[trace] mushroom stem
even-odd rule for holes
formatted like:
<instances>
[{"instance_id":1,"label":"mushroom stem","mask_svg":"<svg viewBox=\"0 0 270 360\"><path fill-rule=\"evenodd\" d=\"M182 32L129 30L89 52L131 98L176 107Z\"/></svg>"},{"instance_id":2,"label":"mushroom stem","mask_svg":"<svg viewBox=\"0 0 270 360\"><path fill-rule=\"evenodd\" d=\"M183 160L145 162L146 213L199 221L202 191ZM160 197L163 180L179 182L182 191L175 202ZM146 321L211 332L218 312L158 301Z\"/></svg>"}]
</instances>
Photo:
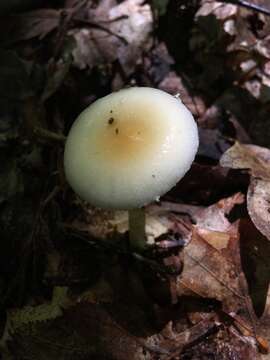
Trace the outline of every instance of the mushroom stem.
<instances>
[{"instance_id":1,"label":"mushroom stem","mask_svg":"<svg viewBox=\"0 0 270 360\"><path fill-rule=\"evenodd\" d=\"M131 247L142 250L145 248L146 244L145 223L145 210L143 207L141 208L132 209L128 211L129 219L129 238Z\"/></svg>"}]
</instances>

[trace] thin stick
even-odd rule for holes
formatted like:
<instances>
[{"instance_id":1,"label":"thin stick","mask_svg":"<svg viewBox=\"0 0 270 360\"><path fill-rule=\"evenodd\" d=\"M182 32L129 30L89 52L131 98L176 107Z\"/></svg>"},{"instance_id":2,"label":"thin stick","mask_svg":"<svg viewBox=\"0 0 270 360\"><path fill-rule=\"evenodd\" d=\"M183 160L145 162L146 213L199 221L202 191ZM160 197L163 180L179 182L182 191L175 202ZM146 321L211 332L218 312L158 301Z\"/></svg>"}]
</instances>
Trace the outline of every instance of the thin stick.
<instances>
[{"instance_id":1,"label":"thin stick","mask_svg":"<svg viewBox=\"0 0 270 360\"><path fill-rule=\"evenodd\" d=\"M55 141L60 143L64 143L66 141L66 137L64 135L56 133L46 129L36 126L33 130L34 134L41 138L45 139L43 140L48 140Z\"/></svg>"},{"instance_id":2,"label":"thin stick","mask_svg":"<svg viewBox=\"0 0 270 360\"><path fill-rule=\"evenodd\" d=\"M136 209L133 209L129 210L128 215L129 213L129 234L130 244L132 248L140 249L144 249L146 245L145 223L145 212L144 208L140 208Z\"/></svg>"},{"instance_id":3,"label":"thin stick","mask_svg":"<svg viewBox=\"0 0 270 360\"><path fill-rule=\"evenodd\" d=\"M244 7L245 8L261 13L266 15L270 16L270 9L268 9L259 5L255 4L256 3L251 3L245 0L222 0L223 3L229 3Z\"/></svg>"}]
</instances>

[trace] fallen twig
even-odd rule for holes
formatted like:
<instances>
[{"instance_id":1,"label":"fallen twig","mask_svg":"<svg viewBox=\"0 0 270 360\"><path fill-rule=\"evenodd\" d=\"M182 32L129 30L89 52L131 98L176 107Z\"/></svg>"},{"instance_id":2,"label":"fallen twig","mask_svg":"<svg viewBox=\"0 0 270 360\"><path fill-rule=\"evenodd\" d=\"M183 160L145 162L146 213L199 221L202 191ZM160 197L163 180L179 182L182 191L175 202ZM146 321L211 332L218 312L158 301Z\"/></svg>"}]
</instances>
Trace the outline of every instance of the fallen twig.
<instances>
[{"instance_id":1,"label":"fallen twig","mask_svg":"<svg viewBox=\"0 0 270 360\"><path fill-rule=\"evenodd\" d=\"M249 1L241 0L221 0L221 2L225 3L229 3L243 7L257 12L261 13L265 15L270 16L270 9L266 9L266 8L256 4L248 2Z\"/></svg>"}]
</instances>

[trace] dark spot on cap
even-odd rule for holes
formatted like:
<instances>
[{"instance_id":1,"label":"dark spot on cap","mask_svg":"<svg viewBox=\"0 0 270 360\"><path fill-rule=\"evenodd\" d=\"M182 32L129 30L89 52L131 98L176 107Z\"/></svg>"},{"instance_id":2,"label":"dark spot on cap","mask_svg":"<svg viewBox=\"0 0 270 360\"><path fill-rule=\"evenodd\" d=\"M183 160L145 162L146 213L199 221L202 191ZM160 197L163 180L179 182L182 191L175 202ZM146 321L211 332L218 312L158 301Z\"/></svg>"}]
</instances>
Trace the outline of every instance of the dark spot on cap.
<instances>
[{"instance_id":1,"label":"dark spot on cap","mask_svg":"<svg viewBox=\"0 0 270 360\"><path fill-rule=\"evenodd\" d=\"M119 133L119 129L117 127L115 130L116 135L117 134Z\"/></svg>"},{"instance_id":2,"label":"dark spot on cap","mask_svg":"<svg viewBox=\"0 0 270 360\"><path fill-rule=\"evenodd\" d=\"M152 174L152 177L155 178L155 176L156 175Z\"/></svg>"},{"instance_id":3,"label":"dark spot on cap","mask_svg":"<svg viewBox=\"0 0 270 360\"><path fill-rule=\"evenodd\" d=\"M113 124L114 120L114 118L112 117L108 120L108 124L111 124L109 125Z\"/></svg>"},{"instance_id":4,"label":"dark spot on cap","mask_svg":"<svg viewBox=\"0 0 270 360\"><path fill-rule=\"evenodd\" d=\"M111 115L113 112L113 110L110 110Z\"/></svg>"}]
</instances>

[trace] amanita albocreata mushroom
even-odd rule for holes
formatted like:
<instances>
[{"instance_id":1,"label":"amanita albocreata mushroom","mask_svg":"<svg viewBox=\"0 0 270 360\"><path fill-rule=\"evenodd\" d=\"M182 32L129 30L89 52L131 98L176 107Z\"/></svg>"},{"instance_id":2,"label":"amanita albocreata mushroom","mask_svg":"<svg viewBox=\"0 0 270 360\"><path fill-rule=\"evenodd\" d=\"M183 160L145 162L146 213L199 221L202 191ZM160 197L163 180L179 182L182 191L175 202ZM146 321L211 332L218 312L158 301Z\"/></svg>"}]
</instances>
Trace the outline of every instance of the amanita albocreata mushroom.
<instances>
[{"instance_id":1,"label":"amanita albocreata mushroom","mask_svg":"<svg viewBox=\"0 0 270 360\"><path fill-rule=\"evenodd\" d=\"M184 175L189 169L194 159L198 146L198 135L197 126L190 111L184 106L180 99L160 90L146 87L133 87L110 94L96 101L82 112L73 124L67 139L64 156L64 166L67 179L72 188L81 198L98 207L109 209L124 209L129 211L129 234L131 247L144 248L146 243L144 206L159 198L173 187Z\"/></svg>"}]
</instances>

